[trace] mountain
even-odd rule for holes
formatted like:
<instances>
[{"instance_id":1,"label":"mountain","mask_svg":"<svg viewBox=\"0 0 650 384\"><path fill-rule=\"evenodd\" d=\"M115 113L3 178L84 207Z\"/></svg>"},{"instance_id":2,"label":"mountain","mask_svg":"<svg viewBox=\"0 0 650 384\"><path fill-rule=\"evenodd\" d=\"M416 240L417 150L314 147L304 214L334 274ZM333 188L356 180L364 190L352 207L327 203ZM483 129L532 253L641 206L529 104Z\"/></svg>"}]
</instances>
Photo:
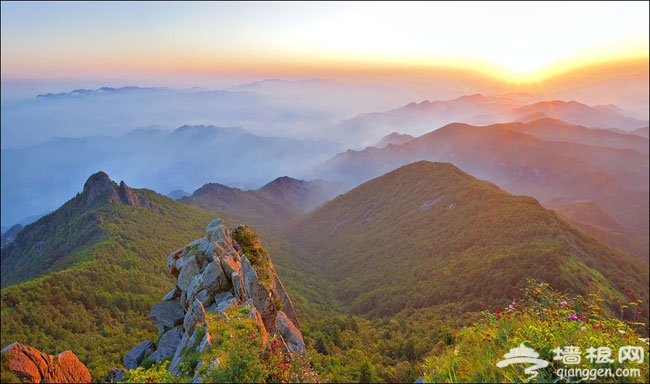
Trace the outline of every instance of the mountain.
<instances>
[{"instance_id":1,"label":"mountain","mask_svg":"<svg viewBox=\"0 0 650 384\"><path fill-rule=\"evenodd\" d=\"M43 144L19 149L3 149L1 153L2 208L2 223L13 223L30 214L53 211L78 191L77 186L83 183L89 174L100 168L136 186L144 186L162 193L176 189L193 190L201 186L207 180L217 180L221 183L246 188L258 188L270 180L285 175L301 176L309 173L311 166L324 161L339 151L338 145L321 141L259 136L237 127L223 127L200 125L184 125L171 132L160 130L138 130L116 137L99 136L54 139ZM206 164L229 164L229 166L206 166Z\"/></svg>"},{"instance_id":2,"label":"mountain","mask_svg":"<svg viewBox=\"0 0 650 384\"><path fill-rule=\"evenodd\" d=\"M54 354L70 349L85 363L96 381L104 378L111 367L117 366L134 341L149 338L156 333L156 327L147 320L151 306L168 291L172 281L165 271L165 257L180 244L201 236L214 214L174 201L149 190L130 188L123 182L118 185L101 171L88 178L82 191L54 212L25 227L13 242L1 250L2 292L2 318L1 341L3 346L16 342Z\"/></svg>"},{"instance_id":3,"label":"mountain","mask_svg":"<svg viewBox=\"0 0 650 384\"><path fill-rule=\"evenodd\" d=\"M597 146L620 149L630 149L643 154L648 154L650 151L650 146L647 140L640 139L634 135L624 134L606 129L587 128L583 126L570 124L560 120L544 117L530 121L526 124L513 126L517 131L529 134L542 140L558 142L568 142L593 146Z\"/></svg>"},{"instance_id":4,"label":"mountain","mask_svg":"<svg viewBox=\"0 0 650 384\"><path fill-rule=\"evenodd\" d=\"M310 181L300 180L285 176L283 176L272 181L260 188L258 191L269 194L276 200L293 209L298 211L302 214L309 212L326 201L331 199L343 190L344 186L328 181L319 179Z\"/></svg>"},{"instance_id":5,"label":"mountain","mask_svg":"<svg viewBox=\"0 0 650 384\"><path fill-rule=\"evenodd\" d=\"M17 235L24 227L20 224L16 224L10 228L2 234L1 244L0 247L4 247L5 245L14 241Z\"/></svg>"},{"instance_id":6,"label":"mountain","mask_svg":"<svg viewBox=\"0 0 650 384\"><path fill-rule=\"evenodd\" d=\"M458 121L466 122L483 121L481 116L508 112L513 106L514 101L508 98L490 97L477 94L444 101L433 101L425 100L419 103L412 102L399 108L383 112L366 113L345 121L338 125L335 129L341 134L352 138L362 146L367 146L379 141L391 132L397 131L412 135L420 135L443 125Z\"/></svg>"},{"instance_id":7,"label":"mountain","mask_svg":"<svg viewBox=\"0 0 650 384\"><path fill-rule=\"evenodd\" d=\"M383 148L391 144L403 144L413 139L413 136L406 134L401 134L397 132L393 132L383 138L377 143L371 146L379 148Z\"/></svg>"},{"instance_id":8,"label":"mountain","mask_svg":"<svg viewBox=\"0 0 650 384\"><path fill-rule=\"evenodd\" d=\"M593 289L599 289L612 309L629 294L646 302L648 295L648 266L628 255L612 249L565 222L552 212L545 209L533 198L508 194L492 184L477 179L450 164L420 161L403 167L367 182L300 218L288 227L286 237L312 254L312 259L332 283L337 296L355 313L373 317L390 316L405 310L448 305L452 313L502 308L512 300L513 291L523 287L527 278L542 279L561 291L586 294Z\"/></svg>"},{"instance_id":9,"label":"mountain","mask_svg":"<svg viewBox=\"0 0 650 384\"><path fill-rule=\"evenodd\" d=\"M81 261L74 258L76 251L86 248L102 240L106 235L100 228L101 217L95 214L94 208L106 205L122 205L154 208L146 195L137 193L123 182L118 186L103 172L98 172L90 177L84 185L83 192L56 211L36 221L19 232L14 241L2 249L2 287L33 279L42 275L64 269Z\"/></svg>"},{"instance_id":10,"label":"mountain","mask_svg":"<svg viewBox=\"0 0 650 384\"><path fill-rule=\"evenodd\" d=\"M646 256L645 249L647 249L647 238L645 241L641 235L635 234L628 231L612 217L606 213L604 209L594 202L580 202L563 205L546 205L544 206L558 213L561 217L577 227L592 235L608 245L619 249L631 255L644 259Z\"/></svg>"},{"instance_id":11,"label":"mountain","mask_svg":"<svg viewBox=\"0 0 650 384\"><path fill-rule=\"evenodd\" d=\"M647 122L626 116L620 108L611 105L606 107L600 106L591 107L576 101L567 101L556 100L552 101L544 101L515 108L510 112L515 118L519 118L530 115L534 113L542 113L551 118L561 120L574 125L580 125L592 128L603 128L620 129L626 131L630 131L647 126Z\"/></svg>"},{"instance_id":12,"label":"mountain","mask_svg":"<svg viewBox=\"0 0 650 384\"><path fill-rule=\"evenodd\" d=\"M323 180L305 181L284 176L276 179L256 190L243 190L214 183L208 183L198 189L190 196L182 198L178 201L205 209L222 212L236 220L252 224L271 232L280 227L287 222L313 209L336 195L344 187Z\"/></svg>"},{"instance_id":13,"label":"mountain","mask_svg":"<svg viewBox=\"0 0 650 384\"><path fill-rule=\"evenodd\" d=\"M2 323L0 344L5 345L16 342L54 353L71 349L89 369L95 382L103 380L111 368L121 366L123 358L139 341L156 339L156 325L149 321L151 308L174 287L175 278L166 268L167 256L179 246L202 236L215 214L168 198L149 190L129 188L124 182L116 184L102 171L88 178L82 191L57 210L25 228L14 242L1 250L2 285ZM306 319L337 308L325 281L317 276L313 266L304 261L308 257L304 251L293 245L259 231L262 240L277 263L277 274L291 277L283 283L291 294L296 313ZM257 239L251 244L246 242L252 236L242 236L237 240L243 249L256 251ZM238 223L220 213L229 227ZM287 306L283 305L286 315L291 316ZM117 369L111 372L112 377L121 372Z\"/></svg>"},{"instance_id":14,"label":"mountain","mask_svg":"<svg viewBox=\"0 0 650 384\"><path fill-rule=\"evenodd\" d=\"M473 126L465 124L451 124L419 137L405 144L389 146L383 149L367 148L361 151L347 151L336 156L323 165L320 170L321 177L353 185L358 184L412 162L423 160L451 162L476 177L490 181L511 193L531 196L543 202L559 205L588 200L597 202L630 233L638 234L644 239L648 239L648 187L649 183L648 154L625 148L612 148L605 145L624 146L647 146L646 139L630 135L599 131L593 132L581 127L568 126L556 120L542 119L527 123L519 122L486 126ZM576 142L589 142L599 146L582 144ZM646 248L644 259L648 260ZM562 138L567 141L553 141Z\"/></svg>"},{"instance_id":15,"label":"mountain","mask_svg":"<svg viewBox=\"0 0 650 384\"><path fill-rule=\"evenodd\" d=\"M590 128L617 129L628 131L647 126L648 122L627 116L623 110L613 105L592 107L575 101L566 102L561 100L543 101L524 105L520 104L521 97L514 95L497 97L474 94L460 97L452 100L412 102L399 108L381 112L363 114L343 122L336 128L338 132L353 137L360 143L365 142L366 146L378 141L384 135L397 130L412 135L420 135L451 123L460 122L475 125L485 125L518 121L527 122L545 117L564 121L572 125L578 125Z\"/></svg>"}]
</instances>

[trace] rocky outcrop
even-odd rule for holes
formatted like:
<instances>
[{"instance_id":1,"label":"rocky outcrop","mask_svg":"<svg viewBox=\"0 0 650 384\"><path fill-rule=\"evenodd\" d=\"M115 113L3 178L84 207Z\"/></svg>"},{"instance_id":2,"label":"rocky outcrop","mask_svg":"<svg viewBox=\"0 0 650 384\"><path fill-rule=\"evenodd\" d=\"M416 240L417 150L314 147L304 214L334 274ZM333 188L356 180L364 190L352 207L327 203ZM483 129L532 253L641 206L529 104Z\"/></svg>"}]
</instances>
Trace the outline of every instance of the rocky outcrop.
<instances>
[{"instance_id":1,"label":"rocky outcrop","mask_svg":"<svg viewBox=\"0 0 650 384\"><path fill-rule=\"evenodd\" d=\"M143 206L152 207L151 203L143 196L139 195L122 181L119 186L109 178L107 174L101 171L90 176L84 185L83 194L86 200L86 205L90 207L100 205L105 202L111 204L123 204L131 206Z\"/></svg>"},{"instance_id":2,"label":"rocky outcrop","mask_svg":"<svg viewBox=\"0 0 650 384\"><path fill-rule=\"evenodd\" d=\"M70 351L65 351L59 354L55 357L51 355L47 355L34 348L28 347L18 343L14 343L9 345L2 350L2 354L7 354L9 357L9 367L18 378L24 381L36 383L44 382L63 383L90 383L92 379L91 375L86 366L80 362L76 355Z\"/></svg>"},{"instance_id":3,"label":"rocky outcrop","mask_svg":"<svg viewBox=\"0 0 650 384\"><path fill-rule=\"evenodd\" d=\"M179 366L184 353L193 348L200 352L213 346L205 316L212 312L220 314L220 319L227 317L226 309L230 307L250 307L248 315L258 323L265 343L273 336L281 340L289 352L302 351L305 347L296 314L291 301L269 259L250 261L221 219L215 219L207 227L205 236L171 253L166 260L169 273L176 278L176 286L164 297L162 302L152 307L150 319L157 325L162 335L155 350L149 357L149 361L158 361L171 358L169 371L180 376ZM247 230L243 227L237 227L238 231Z\"/></svg>"}]
</instances>

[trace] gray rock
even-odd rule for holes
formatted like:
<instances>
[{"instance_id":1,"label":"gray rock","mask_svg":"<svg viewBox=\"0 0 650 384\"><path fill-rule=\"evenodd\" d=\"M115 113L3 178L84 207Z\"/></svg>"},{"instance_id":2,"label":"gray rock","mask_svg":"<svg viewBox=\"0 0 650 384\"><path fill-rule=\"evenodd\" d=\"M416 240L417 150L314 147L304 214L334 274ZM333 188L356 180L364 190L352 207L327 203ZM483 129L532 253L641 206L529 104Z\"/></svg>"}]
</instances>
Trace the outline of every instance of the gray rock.
<instances>
[{"instance_id":1,"label":"gray rock","mask_svg":"<svg viewBox=\"0 0 650 384\"><path fill-rule=\"evenodd\" d=\"M276 326L278 331L283 338L291 352L299 352L304 351L305 346L304 341L302 335L300 331L291 321L284 312L278 310L276 318Z\"/></svg>"},{"instance_id":2,"label":"gray rock","mask_svg":"<svg viewBox=\"0 0 650 384\"><path fill-rule=\"evenodd\" d=\"M146 353L150 351L155 351L156 347L155 343L149 340L141 343L128 352L124 358L124 364L125 368L129 370L136 369L142 362Z\"/></svg>"},{"instance_id":3,"label":"gray rock","mask_svg":"<svg viewBox=\"0 0 650 384\"><path fill-rule=\"evenodd\" d=\"M231 298L231 299L225 301L218 304L216 308L217 313L218 312L222 312L225 314L226 309L232 307L236 306L237 302L235 298Z\"/></svg>"},{"instance_id":4,"label":"gray rock","mask_svg":"<svg viewBox=\"0 0 650 384\"><path fill-rule=\"evenodd\" d=\"M169 365L168 370L173 374L180 377L181 373L179 367L180 363L182 359L182 353L185 349L190 347L194 345L194 334L190 334L184 333L180 343L179 344Z\"/></svg>"},{"instance_id":5,"label":"gray rock","mask_svg":"<svg viewBox=\"0 0 650 384\"><path fill-rule=\"evenodd\" d=\"M301 329L298 318L293 306L292 302L283 285L277 274L278 273L273 273L274 297L278 298L282 304L282 310L293 324L296 328Z\"/></svg>"},{"instance_id":6,"label":"gray rock","mask_svg":"<svg viewBox=\"0 0 650 384\"><path fill-rule=\"evenodd\" d=\"M210 222L206 229L206 234L210 242L220 243L220 242L228 242L229 238L226 232L227 231L224 224L223 219L218 218Z\"/></svg>"},{"instance_id":7,"label":"gray rock","mask_svg":"<svg viewBox=\"0 0 650 384\"><path fill-rule=\"evenodd\" d=\"M238 271L241 267L240 258L236 251L232 248L232 253L224 251L221 247L217 245L215 249L219 251L219 259L221 266L225 272L227 276L231 276L233 272Z\"/></svg>"},{"instance_id":8,"label":"gray rock","mask_svg":"<svg viewBox=\"0 0 650 384\"><path fill-rule=\"evenodd\" d=\"M182 331L178 326L168 331L162 335L158 343L158 348L149 358L150 361L155 362L171 358L174 354L180 343L182 339Z\"/></svg>"},{"instance_id":9,"label":"gray rock","mask_svg":"<svg viewBox=\"0 0 650 384\"><path fill-rule=\"evenodd\" d=\"M181 304L186 308L193 302L195 298L199 291L203 289L203 274L198 274L193 277L186 290L184 290L185 298L181 300Z\"/></svg>"},{"instance_id":10,"label":"gray rock","mask_svg":"<svg viewBox=\"0 0 650 384\"><path fill-rule=\"evenodd\" d=\"M214 302L214 298L209 295L206 291L207 290L201 290L196 294L195 299L200 301L204 306L205 307L213 303Z\"/></svg>"},{"instance_id":11,"label":"gray rock","mask_svg":"<svg viewBox=\"0 0 650 384\"><path fill-rule=\"evenodd\" d=\"M104 382L109 383L119 383L123 378L126 372L126 369L124 369L112 368L108 373L104 380Z\"/></svg>"},{"instance_id":12,"label":"gray rock","mask_svg":"<svg viewBox=\"0 0 650 384\"><path fill-rule=\"evenodd\" d=\"M202 353L204 350L212 348L212 341L211 336L207 330L197 348L198 353Z\"/></svg>"},{"instance_id":13,"label":"gray rock","mask_svg":"<svg viewBox=\"0 0 650 384\"><path fill-rule=\"evenodd\" d=\"M176 265L177 260L181 257L183 253L183 249L181 248L180 248L169 255L167 259L167 266L169 273L171 273L174 277L178 277L179 271Z\"/></svg>"},{"instance_id":14,"label":"gray rock","mask_svg":"<svg viewBox=\"0 0 650 384\"><path fill-rule=\"evenodd\" d=\"M256 273L248 260L245 256L242 256L241 261L241 269L240 271L243 277L244 285L244 290L246 294L246 297L252 299L255 307L262 318L266 331L272 333L275 329L275 321L277 310L272 302L268 291L259 281Z\"/></svg>"},{"instance_id":15,"label":"gray rock","mask_svg":"<svg viewBox=\"0 0 650 384\"><path fill-rule=\"evenodd\" d=\"M180 298L181 294L182 291L180 289L176 288L173 288L169 293L164 296L162 300L165 301L171 301Z\"/></svg>"},{"instance_id":16,"label":"gray rock","mask_svg":"<svg viewBox=\"0 0 650 384\"><path fill-rule=\"evenodd\" d=\"M154 323L167 329L170 329L176 326L183 324L185 313L181 305L179 300L174 300L170 301L165 301L161 303L153 305L150 314L150 320Z\"/></svg>"},{"instance_id":17,"label":"gray rock","mask_svg":"<svg viewBox=\"0 0 650 384\"><path fill-rule=\"evenodd\" d=\"M205 319L206 315L203 304L199 301L195 299L185 316L183 323L184 328L187 334L193 334L197 324Z\"/></svg>"},{"instance_id":18,"label":"gray rock","mask_svg":"<svg viewBox=\"0 0 650 384\"><path fill-rule=\"evenodd\" d=\"M179 259L176 264L179 265L179 261L182 260L184 261L179 273L177 280L177 286L184 291L188 290L189 286L192 281L192 279L200 273L200 269L194 257L186 257L188 258Z\"/></svg>"},{"instance_id":19,"label":"gray rock","mask_svg":"<svg viewBox=\"0 0 650 384\"><path fill-rule=\"evenodd\" d=\"M234 297L231 291L226 291L218 294L214 297L214 301L217 305L221 303L231 299L234 298Z\"/></svg>"},{"instance_id":20,"label":"gray rock","mask_svg":"<svg viewBox=\"0 0 650 384\"><path fill-rule=\"evenodd\" d=\"M232 285L219 262L215 261L206 265L205 269L202 276L202 287L205 289L209 296L213 297L217 294L224 291L232 289Z\"/></svg>"},{"instance_id":21,"label":"gray rock","mask_svg":"<svg viewBox=\"0 0 650 384\"><path fill-rule=\"evenodd\" d=\"M233 285L233 289L235 296L239 300L243 301L246 300L246 295L244 290L244 286L243 279L240 272L236 271L231 274L231 281Z\"/></svg>"}]
</instances>

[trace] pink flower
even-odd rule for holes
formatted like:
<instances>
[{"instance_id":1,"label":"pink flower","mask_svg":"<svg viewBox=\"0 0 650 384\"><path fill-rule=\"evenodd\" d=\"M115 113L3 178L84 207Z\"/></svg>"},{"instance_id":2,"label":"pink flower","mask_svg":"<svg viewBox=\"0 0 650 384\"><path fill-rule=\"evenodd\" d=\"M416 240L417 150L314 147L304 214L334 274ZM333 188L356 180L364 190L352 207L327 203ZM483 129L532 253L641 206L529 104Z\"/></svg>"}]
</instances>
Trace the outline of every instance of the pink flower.
<instances>
[{"instance_id":1,"label":"pink flower","mask_svg":"<svg viewBox=\"0 0 650 384\"><path fill-rule=\"evenodd\" d=\"M561 303L560 301L560 306L564 308L565 307L566 307L568 303L566 301L562 301Z\"/></svg>"}]
</instances>

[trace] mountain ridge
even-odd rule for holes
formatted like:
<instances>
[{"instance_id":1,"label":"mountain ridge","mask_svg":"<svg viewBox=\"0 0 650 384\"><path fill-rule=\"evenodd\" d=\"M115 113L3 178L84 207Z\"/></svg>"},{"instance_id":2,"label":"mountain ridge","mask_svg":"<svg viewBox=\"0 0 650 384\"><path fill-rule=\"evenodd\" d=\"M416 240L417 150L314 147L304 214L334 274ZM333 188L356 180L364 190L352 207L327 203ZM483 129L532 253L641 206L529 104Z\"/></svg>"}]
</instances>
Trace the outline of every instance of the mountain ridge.
<instances>
[{"instance_id":1,"label":"mountain ridge","mask_svg":"<svg viewBox=\"0 0 650 384\"><path fill-rule=\"evenodd\" d=\"M613 306L616 299L626 297L620 287L634 286L634 292L645 300L649 293L643 287L648 277L641 262L619 251L615 251L571 226L543 207L534 198L510 195L491 184L478 180L451 164L420 161L403 167L371 180L340 196L294 222L288 227L286 237L313 253L313 261L322 267L326 277L333 280L337 294L354 313L380 317L394 314L406 309L462 302L466 310L480 310L506 305L514 288L519 287L527 276L547 281L561 290L586 293L592 283L598 285L606 295L609 305ZM386 268L371 267L383 264Z\"/></svg>"}]
</instances>

